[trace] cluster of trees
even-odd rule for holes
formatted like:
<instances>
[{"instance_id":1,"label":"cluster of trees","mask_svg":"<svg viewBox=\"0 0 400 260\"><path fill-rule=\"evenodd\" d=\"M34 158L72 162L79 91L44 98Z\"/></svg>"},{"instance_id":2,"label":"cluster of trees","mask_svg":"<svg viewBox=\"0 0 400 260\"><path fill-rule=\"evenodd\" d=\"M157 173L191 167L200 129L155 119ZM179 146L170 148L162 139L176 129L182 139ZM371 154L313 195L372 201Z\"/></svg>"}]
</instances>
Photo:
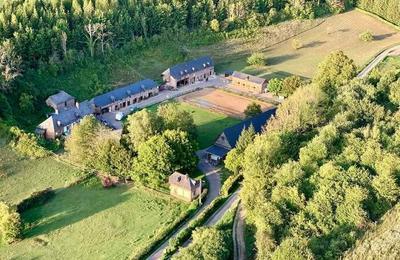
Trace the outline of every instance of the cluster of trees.
<instances>
[{"instance_id":1,"label":"cluster of trees","mask_svg":"<svg viewBox=\"0 0 400 260\"><path fill-rule=\"evenodd\" d=\"M10 146L17 152L21 155L31 158L31 159L42 158L49 156L50 152L43 147L39 139L35 135L31 133L27 133L20 129L16 127L12 127L9 129L10 139L11 137Z\"/></svg>"},{"instance_id":2,"label":"cluster of trees","mask_svg":"<svg viewBox=\"0 0 400 260\"><path fill-rule=\"evenodd\" d=\"M320 66L311 84L299 87L278 109L277 116L268 125L264 133L255 137L243 151L238 153L234 150L228 154L226 164L233 171L240 172L244 178L241 196L249 221L257 227L256 236L257 255L259 259L320 258L339 258L373 222L377 220L400 199L400 130L399 126L400 104L399 93L400 71L392 71L382 75L376 73L368 79L353 79L356 74L354 62L339 51L331 54ZM237 160L229 158L242 157ZM238 160L243 163L235 164Z\"/></svg>"},{"instance_id":3,"label":"cluster of trees","mask_svg":"<svg viewBox=\"0 0 400 260\"><path fill-rule=\"evenodd\" d=\"M396 0L388 0L384 1L378 0L359 0L356 2L358 7L365 10L378 15L379 16L392 23L398 25L400 25L400 21L399 2Z\"/></svg>"},{"instance_id":4,"label":"cluster of trees","mask_svg":"<svg viewBox=\"0 0 400 260\"><path fill-rule=\"evenodd\" d=\"M275 78L271 79L268 84L268 91L269 91L274 94L274 95L279 96L287 97L294 93L296 89L297 89L304 85L304 83L300 77L293 75L295 76L290 76L283 79Z\"/></svg>"},{"instance_id":5,"label":"cluster of trees","mask_svg":"<svg viewBox=\"0 0 400 260\"><path fill-rule=\"evenodd\" d=\"M138 183L154 187L162 186L169 175L174 171L190 172L197 166L197 158L195 154L197 149L196 136L196 128L194 124L192 115L179 107L175 102L159 106L156 112L145 109L135 113L128 117L126 132L121 140L107 129L92 116L85 117L81 122L72 129L71 135L66 141L65 146L72 160L88 168L95 169L103 176L113 176L121 178L130 178Z\"/></svg>"}]
</instances>

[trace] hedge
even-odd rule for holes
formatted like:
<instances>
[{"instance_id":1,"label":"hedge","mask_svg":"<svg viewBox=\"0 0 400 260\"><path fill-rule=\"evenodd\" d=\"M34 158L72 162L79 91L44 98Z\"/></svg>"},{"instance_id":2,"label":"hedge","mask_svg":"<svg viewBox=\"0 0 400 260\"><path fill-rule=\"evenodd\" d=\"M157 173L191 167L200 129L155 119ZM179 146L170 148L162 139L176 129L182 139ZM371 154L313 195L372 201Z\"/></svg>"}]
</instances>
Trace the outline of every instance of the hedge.
<instances>
[{"instance_id":1,"label":"hedge","mask_svg":"<svg viewBox=\"0 0 400 260\"><path fill-rule=\"evenodd\" d=\"M54 197L55 193L55 191L50 187L40 191L34 192L28 197L24 199L19 203L17 205L17 212L20 214L25 211L31 208L33 208L44 204L49 200Z\"/></svg>"},{"instance_id":2,"label":"hedge","mask_svg":"<svg viewBox=\"0 0 400 260\"><path fill-rule=\"evenodd\" d=\"M229 194L237 185L243 178L242 174L232 174L234 175L230 175L225 181L221 188L221 195L226 196L230 195Z\"/></svg>"},{"instance_id":3,"label":"hedge","mask_svg":"<svg viewBox=\"0 0 400 260\"><path fill-rule=\"evenodd\" d=\"M165 249L163 254L162 259L167 259L171 257L178 249L180 245L187 241L191 236L193 231L198 227L202 226L211 215L215 213L220 206L227 200L229 196L219 196L215 199L214 199L200 215L189 223L188 227L183 230L174 238L170 240L169 246Z\"/></svg>"}]
</instances>

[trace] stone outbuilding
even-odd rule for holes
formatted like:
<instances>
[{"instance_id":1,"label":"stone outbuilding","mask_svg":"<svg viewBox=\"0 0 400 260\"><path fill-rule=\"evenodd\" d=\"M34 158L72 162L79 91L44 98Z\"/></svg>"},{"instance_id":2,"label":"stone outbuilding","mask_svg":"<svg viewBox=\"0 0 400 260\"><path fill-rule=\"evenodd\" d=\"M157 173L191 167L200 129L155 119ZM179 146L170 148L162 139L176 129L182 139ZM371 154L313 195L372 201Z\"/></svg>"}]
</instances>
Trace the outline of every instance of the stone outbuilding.
<instances>
[{"instance_id":1,"label":"stone outbuilding","mask_svg":"<svg viewBox=\"0 0 400 260\"><path fill-rule=\"evenodd\" d=\"M260 94L264 93L267 87L268 82L266 79L248 74L242 72L234 71L229 77L231 81L231 87L235 88L241 91L248 92L256 94Z\"/></svg>"},{"instance_id":2,"label":"stone outbuilding","mask_svg":"<svg viewBox=\"0 0 400 260\"><path fill-rule=\"evenodd\" d=\"M201 181L192 179L186 174L186 175L178 172L174 172L169 178L170 195L185 201L190 202L194 200L200 196L201 194Z\"/></svg>"}]
</instances>

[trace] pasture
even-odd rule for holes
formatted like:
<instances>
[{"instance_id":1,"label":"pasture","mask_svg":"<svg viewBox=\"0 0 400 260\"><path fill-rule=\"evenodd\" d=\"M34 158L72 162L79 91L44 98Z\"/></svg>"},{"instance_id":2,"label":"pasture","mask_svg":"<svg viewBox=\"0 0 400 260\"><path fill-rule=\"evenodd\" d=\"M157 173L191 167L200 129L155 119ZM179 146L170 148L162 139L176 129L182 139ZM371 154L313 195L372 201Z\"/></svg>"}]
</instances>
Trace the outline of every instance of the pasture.
<instances>
[{"instance_id":1,"label":"pasture","mask_svg":"<svg viewBox=\"0 0 400 260\"><path fill-rule=\"evenodd\" d=\"M295 74L305 78L311 78L320 62L331 52L337 50L343 50L360 68L382 50L400 42L400 33L391 26L380 21L368 15L355 10L323 19L311 21L291 21L264 28L252 39L240 39L230 40L203 47L192 51L193 56L209 54L214 58L217 64L217 68L220 72L231 69L242 71L267 78L282 77ZM266 58L266 66L247 66L246 59L253 52L262 52ZM370 42L364 42L359 39L359 34L368 30L373 34L375 39ZM293 39L298 40L303 46L296 50L292 45Z\"/></svg>"},{"instance_id":2,"label":"pasture","mask_svg":"<svg viewBox=\"0 0 400 260\"><path fill-rule=\"evenodd\" d=\"M27 197L33 192L50 187L57 189L61 188L77 179L80 175L80 171L62 162L58 161L53 157L32 160L20 157L8 146L0 146L0 199L9 203L14 204Z\"/></svg>"},{"instance_id":3,"label":"pasture","mask_svg":"<svg viewBox=\"0 0 400 260\"><path fill-rule=\"evenodd\" d=\"M25 239L17 243L0 248L0 259L118 259L126 259L137 249L146 245L152 237L172 222L184 211L188 209L189 204L179 202L166 195L151 191L144 190L124 185L110 189L104 189L96 178L92 178L87 182L57 191L56 196L44 205L28 210L22 214L22 218L29 228L24 232Z\"/></svg>"},{"instance_id":4,"label":"pasture","mask_svg":"<svg viewBox=\"0 0 400 260\"><path fill-rule=\"evenodd\" d=\"M261 105L261 109L265 111L272 107L272 105L264 102L259 101L245 97L218 89L208 88L199 91L193 92L183 96L178 99L187 103L210 110L227 115L233 117L243 119L245 118L244 111L248 105L254 102Z\"/></svg>"}]
</instances>

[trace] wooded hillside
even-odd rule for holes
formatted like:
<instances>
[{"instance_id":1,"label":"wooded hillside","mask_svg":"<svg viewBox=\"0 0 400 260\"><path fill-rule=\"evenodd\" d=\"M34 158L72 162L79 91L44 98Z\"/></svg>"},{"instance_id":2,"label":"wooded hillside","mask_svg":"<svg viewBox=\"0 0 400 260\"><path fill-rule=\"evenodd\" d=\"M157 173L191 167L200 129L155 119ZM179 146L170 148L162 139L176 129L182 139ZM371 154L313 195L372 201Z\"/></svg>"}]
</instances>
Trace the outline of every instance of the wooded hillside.
<instances>
[{"instance_id":1,"label":"wooded hillside","mask_svg":"<svg viewBox=\"0 0 400 260\"><path fill-rule=\"evenodd\" d=\"M384 1L380 0L358 0L357 2L357 6L369 12L373 13L394 24L399 25L400 25L400 2L397 0L388 0Z\"/></svg>"},{"instance_id":2,"label":"wooded hillside","mask_svg":"<svg viewBox=\"0 0 400 260\"><path fill-rule=\"evenodd\" d=\"M321 65L311 85L300 88L279 107L276 119L270 122L265 133L260 136L246 149L242 169L244 180L241 195L249 219L257 228L257 253L259 259L301 259L305 258L336 259L349 249L368 227L394 205L400 197L400 130L399 91L400 75L399 71L392 71L382 75L377 73L366 80L352 79L356 73L353 62L341 52L331 54Z\"/></svg>"}]
</instances>

